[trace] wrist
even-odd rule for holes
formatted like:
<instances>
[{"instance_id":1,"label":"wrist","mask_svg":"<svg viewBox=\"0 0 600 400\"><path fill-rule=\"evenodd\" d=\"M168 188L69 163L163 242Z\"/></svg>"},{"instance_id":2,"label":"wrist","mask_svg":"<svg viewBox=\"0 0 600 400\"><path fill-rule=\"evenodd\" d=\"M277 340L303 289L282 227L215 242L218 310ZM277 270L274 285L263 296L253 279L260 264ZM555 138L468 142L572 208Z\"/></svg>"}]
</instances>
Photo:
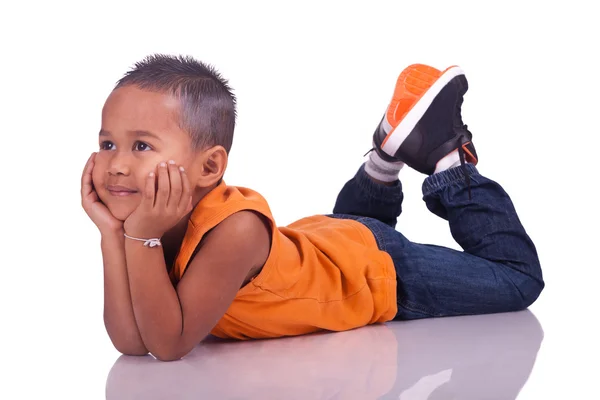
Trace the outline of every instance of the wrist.
<instances>
[{"instance_id":1,"label":"wrist","mask_svg":"<svg viewBox=\"0 0 600 400\"><path fill-rule=\"evenodd\" d=\"M123 240L124 238L124 229L121 225L121 227L117 227L109 229L101 229L100 232L102 240L113 240L118 238L119 240Z\"/></svg>"},{"instance_id":2,"label":"wrist","mask_svg":"<svg viewBox=\"0 0 600 400\"><path fill-rule=\"evenodd\" d=\"M132 229L124 229L121 233L121 235L125 237L125 235L141 239L158 239L162 238L163 234L164 233L160 233L157 231L148 230Z\"/></svg>"},{"instance_id":3,"label":"wrist","mask_svg":"<svg viewBox=\"0 0 600 400\"><path fill-rule=\"evenodd\" d=\"M128 224L127 220L123 226L121 234L125 234L133 237L145 239L157 238L161 238L164 233L156 229L149 229L149 227L139 226L139 224Z\"/></svg>"},{"instance_id":4,"label":"wrist","mask_svg":"<svg viewBox=\"0 0 600 400\"><path fill-rule=\"evenodd\" d=\"M146 246L151 248L153 247L162 246L161 240L161 236L140 236L140 237L129 235L125 232L124 236L128 242L143 244L143 246Z\"/></svg>"}]
</instances>

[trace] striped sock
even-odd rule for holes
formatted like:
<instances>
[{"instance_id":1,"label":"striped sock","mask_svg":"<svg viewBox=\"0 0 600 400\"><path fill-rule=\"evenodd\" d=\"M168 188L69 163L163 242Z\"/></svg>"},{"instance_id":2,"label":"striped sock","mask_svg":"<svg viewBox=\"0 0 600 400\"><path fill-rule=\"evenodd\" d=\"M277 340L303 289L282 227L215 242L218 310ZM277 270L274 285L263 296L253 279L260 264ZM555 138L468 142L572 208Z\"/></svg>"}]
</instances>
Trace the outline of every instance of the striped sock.
<instances>
[{"instance_id":1,"label":"striped sock","mask_svg":"<svg viewBox=\"0 0 600 400\"><path fill-rule=\"evenodd\" d=\"M391 162L383 160L377 153L376 151L371 151L369 154L369 158L365 164L365 172L374 179L384 182L395 182L398 178L400 171L404 165L404 163L399 161L397 162Z\"/></svg>"}]
</instances>

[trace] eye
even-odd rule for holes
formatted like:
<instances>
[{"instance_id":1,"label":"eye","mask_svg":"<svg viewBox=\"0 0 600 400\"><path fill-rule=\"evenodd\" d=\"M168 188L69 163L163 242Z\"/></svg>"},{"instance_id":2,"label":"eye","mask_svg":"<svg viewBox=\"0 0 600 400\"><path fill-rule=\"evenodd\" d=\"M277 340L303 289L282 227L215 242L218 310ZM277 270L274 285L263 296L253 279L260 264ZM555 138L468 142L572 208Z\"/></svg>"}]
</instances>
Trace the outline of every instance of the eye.
<instances>
[{"instance_id":1,"label":"eye","mask_svg":"<svg viewBox=\"0 0 600 400\"><path fill-rule=\"evenodd\" d=\"M134 145L134 149L137 151L145 151L152 150L152 148L147 144L143 142L136 142Z\"/></svg>"},{"instance_id":2,"label":"eye","mask_svg":"<svg viewBox=\"0 0 600 400\"><path fill-rule=\"evenodd\" d=\"M112 150L114 149L114 145L112 142L108 141L104 141L100 143L100 150Z\"/></svg>"}]
</instances>

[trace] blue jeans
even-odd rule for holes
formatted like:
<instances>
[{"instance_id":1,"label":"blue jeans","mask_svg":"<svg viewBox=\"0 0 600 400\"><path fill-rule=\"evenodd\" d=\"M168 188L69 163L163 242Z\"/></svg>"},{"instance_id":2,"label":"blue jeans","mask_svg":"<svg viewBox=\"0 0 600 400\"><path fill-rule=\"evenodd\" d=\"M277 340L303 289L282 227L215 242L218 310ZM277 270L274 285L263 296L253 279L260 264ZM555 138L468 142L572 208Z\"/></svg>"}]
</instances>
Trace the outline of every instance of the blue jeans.
<instances>
[{"instance_id":1,"label":"blue jeans","mask_svg":"<svg viewBox=\"0 0 600 400\"><path fill-rule=\"evenodd\" d=\"M542 272L535 246L522 225L508 195L499 184L481 175L473 164L465 165L470 176L471 196L470 200L462 168L457 167L427 177L422 185L423 198L430 211L449 222L452 236L464 251L434 245L411 242L394 228L402 209L403 194L401 182L397 181L390 187L375 182L364 172L364 163L353 178L345 184L338 197L331 217L354 219L368 227L375 236L379 248L391 255L398 277L397 294L398 312L395 319L403 320L434 317L481 314L516 311L529 307L538 297L544 287Z\"/></svg>"}]
</instances>

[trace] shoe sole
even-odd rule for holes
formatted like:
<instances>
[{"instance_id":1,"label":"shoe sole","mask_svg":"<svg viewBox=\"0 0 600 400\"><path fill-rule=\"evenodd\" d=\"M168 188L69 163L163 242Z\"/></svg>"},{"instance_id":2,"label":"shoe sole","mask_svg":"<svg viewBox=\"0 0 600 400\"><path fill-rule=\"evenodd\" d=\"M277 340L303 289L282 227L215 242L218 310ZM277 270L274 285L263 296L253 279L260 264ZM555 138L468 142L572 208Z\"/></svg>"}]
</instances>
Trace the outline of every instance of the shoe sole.
<instances>
[{"instance_id":1,"label":"shoe sole","mask_svg":"<svg viewBox=\"0 0 600 400\"><path fill-rule=\"evenodd\" d=\"M381 144L381 149L387 154L394 157L397 151L405 140L408 137L434 100L443 89L447 85L456 77L464 74L463 70L458 66L454 66L447 69L412 107L400 122L397 127L390 132ZM389 124L386 118L385 122Z\"/></svg>"}]
</instances>

